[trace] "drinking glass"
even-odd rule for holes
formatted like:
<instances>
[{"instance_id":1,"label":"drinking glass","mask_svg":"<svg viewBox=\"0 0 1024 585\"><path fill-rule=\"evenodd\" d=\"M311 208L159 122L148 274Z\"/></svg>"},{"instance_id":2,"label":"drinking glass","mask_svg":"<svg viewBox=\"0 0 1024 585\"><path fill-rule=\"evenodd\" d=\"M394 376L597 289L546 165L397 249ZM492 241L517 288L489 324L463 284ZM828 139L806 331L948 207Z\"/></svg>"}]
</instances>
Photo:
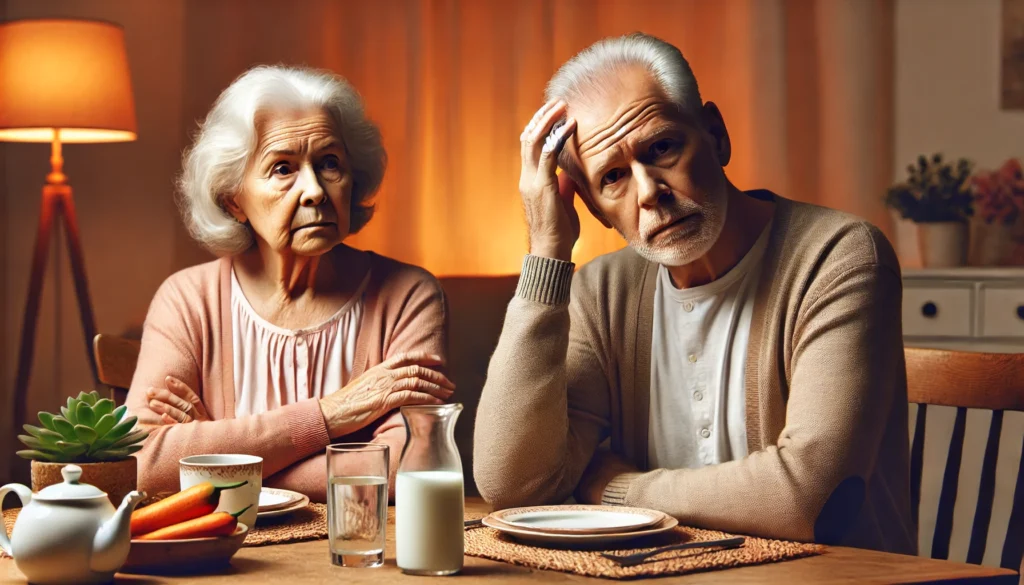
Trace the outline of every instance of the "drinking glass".
<instances>
[{"instance_id":1,"label":"drinking glass","mask_svg":"<svg viewBox=\"0 0 1024 585\"><path fill-rule=\"evenodd\" d=\"M344 567L380 567L383 563L384 557L388 504L388 485L389 449L387 445L363 443L334 444L327 447L328 487L327 502L329 539L332 563Z\"/></svg>"}]
</instances>

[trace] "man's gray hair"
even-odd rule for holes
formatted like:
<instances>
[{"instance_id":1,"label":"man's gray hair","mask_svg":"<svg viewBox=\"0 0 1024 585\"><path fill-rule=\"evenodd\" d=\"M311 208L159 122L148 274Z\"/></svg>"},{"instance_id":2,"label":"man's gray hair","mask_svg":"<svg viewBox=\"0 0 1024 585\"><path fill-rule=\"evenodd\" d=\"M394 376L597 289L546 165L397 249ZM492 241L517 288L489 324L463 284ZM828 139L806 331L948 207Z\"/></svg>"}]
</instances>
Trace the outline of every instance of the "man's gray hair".
<instances>
[{"instance_id":1,"label":"man's gray hair","mask_svg":"<svg viewBox=\"0 0 1024 585\"><path fill-rule=\"evenodd\" d=\"M670 100L690 114L699 115L703 104L700 96L696 79L687 61L677 47L656 37L638 32L623 36L607 38L593 44L562 65L549 82L546 89L546 101L558 98L570 103L598 90L607 83L607 76L632 66L640 66L650 72Z\"/></svg>"},{"instance_id":2,"label":"man's gray hair","mask_svg":"<svg viewBox=\"0 0 1024 585\"><path fill-rule=\"evenodd\" d=\"M251 228L235 220L224 208L224 199L237 193L241 187L246 169L257 146L256 119L259 112L277 108L321 108L333 118L344 145L353 177L351 204L350 233L355 233L369 221L375 209L369 200L380 186L386 166L386 155L379 130L366 116L360 96L346 80L329 72L297 67L273 66L256 66L238 77L217 99L207 117L200 125L193 144L183 156L183 170L178 182L180 210L189 233L206 248L218 255L238 254L252 245Z\"/></svg>"},{"instance_id":3,"label":"man's gray hair","mask_svg":"<svg viewBox=\"0 0 1024 585\"><path fill-rule=\"evenodd\" d=\"M699 119L703 104L696 79L687 61L678 48L656 37L638 32L623 36L606 38L590 45L560 67L546 87L546 101L561 99L567 103L586 101L588 95L599 92L607 85L609 77L626 68L639 66L647 70L654 78L669 99L683 111ZM586 188L586 180L569 150L563 149L559 157L559 165L577 184L581 190Z\"/></svg>"}]
</instances>

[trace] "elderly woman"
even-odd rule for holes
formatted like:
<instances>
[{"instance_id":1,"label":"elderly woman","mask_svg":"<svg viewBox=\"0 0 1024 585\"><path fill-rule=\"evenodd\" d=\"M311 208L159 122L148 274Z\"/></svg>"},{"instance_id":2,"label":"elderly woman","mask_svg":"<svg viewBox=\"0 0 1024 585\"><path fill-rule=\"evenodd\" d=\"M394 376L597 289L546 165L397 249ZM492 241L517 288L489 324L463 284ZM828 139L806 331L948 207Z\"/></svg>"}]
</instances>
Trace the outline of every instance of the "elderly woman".
<instances>
[{"instance_id":1,"label":"elderly woman","mask_svg":"<svg viewBox=\"0 0 1024 585\"><path fill-rule=\"evenodd\" d=\"M204 453L246 453L261 456L266 485L293 489L323 502L326 485L325 446L338 441L370 441L389 444L393 474L406 437L397 408L405 405L438 404L451 396L454 386L439 370L446 357L446 315L442 288L428 272L341 243L369 222L374 208L367 202L381 183L386 159L378 129L365 117L360 98L346 81L331 75L306 69L259 66L245 73L219 96L186 156L180 186L183 217L192 236L221 258L174 274L158 290L146 318L139 361L126 404L152 431L139 455L141 488L151 491L177 491L179 458Z\"/></svg>"}]
</instances>

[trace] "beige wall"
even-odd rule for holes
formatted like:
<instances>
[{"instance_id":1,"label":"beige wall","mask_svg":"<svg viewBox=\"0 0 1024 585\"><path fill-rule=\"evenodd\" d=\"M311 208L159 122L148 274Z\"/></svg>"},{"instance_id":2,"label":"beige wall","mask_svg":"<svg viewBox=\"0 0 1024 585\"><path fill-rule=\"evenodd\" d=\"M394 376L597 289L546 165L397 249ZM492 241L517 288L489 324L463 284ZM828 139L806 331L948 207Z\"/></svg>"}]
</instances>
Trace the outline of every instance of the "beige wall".
<instances>
[{"instance_id":1,"label":"beige wall","mask_svg":"<svg viewBox=\"0 0 1024 585\"><path fill-rule=\"evenodd\" d=\"M1001 0L898 0L896 10L895 170L899 179L903 179L905 166L920 154L940 151L951 157L969 157L983 168L991 168L1008 158L1024 156L1024 111L1001 111L999 106L1000 68ZM897 235L902 263L906 266L915 266L919 263L913 226L902 222Z\"/></svg>"},{"instance_id":2,"label":"beige wall","mask_svg":"<svg viewBox=\"0 0 1024 585\"><path fill-rule=\"evenodd\" d=\"M86 2L70 0L0 0L0 15L10 19L58 16L101 19L124 25L137 109L138 142L122 144L69 145L64 149L66 173L74 190L89 283L98 331L116 333L140 324L155 290L173 269L178 219L172 200L171 178L179 166L179 153L184 143L181 103L184 15L183 1L93 0ZM0 484L6 479L9 460L13 455L10 406L18 359L19 339L40 201L40 189L48 168L48 145L9 144L0 149L0 194L0 226L5 244L0 252L0 327L4 332L0 345L0 413ZM28 403L29 412L55 408L68 396L90 387L90 376L66 251L59 250L60 273L54 271L58 250L53 250L43 296ZM59 282L59 300L54 296Z\"/></svg>"}]
</instances>

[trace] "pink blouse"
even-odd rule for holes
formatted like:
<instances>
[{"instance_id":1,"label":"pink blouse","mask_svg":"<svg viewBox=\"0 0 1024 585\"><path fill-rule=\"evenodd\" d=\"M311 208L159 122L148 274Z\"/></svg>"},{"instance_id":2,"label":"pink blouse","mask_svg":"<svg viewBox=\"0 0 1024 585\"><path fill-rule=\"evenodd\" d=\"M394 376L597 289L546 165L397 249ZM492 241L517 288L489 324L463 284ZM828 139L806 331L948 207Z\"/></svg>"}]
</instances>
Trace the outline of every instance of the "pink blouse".
<instances>
[{"instance_id":1,"label":"pink blouse","mask_svg":"<svg viewBox=\"0 0 1024 585\"><path fill-rule=\"evenodd\" d=\"M278 327L259 316L249 304L232 270L231 281L231 298L235 403L235 418L263 413L308 399L319 399L341 388L350 381L355 357L359 325L364 308L363 295L370 278L368 273L354 295L335 315L319 325L299 330L291 330Z\"/></svg>"}]
</instances>

